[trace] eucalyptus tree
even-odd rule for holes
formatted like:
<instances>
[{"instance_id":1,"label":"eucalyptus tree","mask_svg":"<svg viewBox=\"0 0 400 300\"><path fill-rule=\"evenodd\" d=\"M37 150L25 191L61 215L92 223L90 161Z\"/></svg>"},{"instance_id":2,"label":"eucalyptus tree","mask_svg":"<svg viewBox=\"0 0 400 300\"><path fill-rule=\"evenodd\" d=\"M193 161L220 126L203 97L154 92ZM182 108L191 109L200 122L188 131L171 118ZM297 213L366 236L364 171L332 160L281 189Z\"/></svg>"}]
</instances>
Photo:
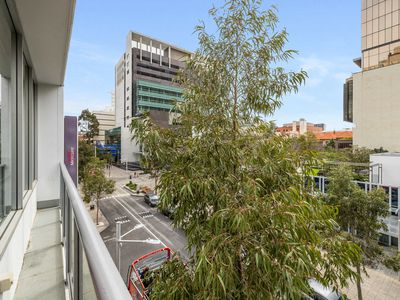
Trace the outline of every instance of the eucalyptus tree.
<instances>
[{"instance_id":1,"label":"eucalyptus tree","mask_svg":"<svg viewBox=\"0 0 400 300\"><path fill-rule=\"evenodd\" d=\"M203 24L196 28L200 47L187 62L187 66L178 79L185 88L183 96L185 101L176 107L180 114L178 125L171 129L160 128L153 124L147 113L133 121L131 129L136 139L146 148L147 158L163 163L159 183L163 208L174 207L174 225L183 228L188 238L188 246L193 254L189 262L175 259L163 266L151 288L151 298L160 299L296 299L309 289L306 279L311 277L340 289L348 279L355 280L356 274L349 266L360 258L358 246L340 236L334 219L336 211L316 196L305 186L303 174L308 174L314 160L306 156L300 157L289 140L275 135L271 123L263 120L281 106L283 96L296 91L306 81L305 71L287 71L282 66L290 61L297 52L284 48L289 36L285 29L278 30L278 20L275 7L262 11L260 0L228 0L220 9L212 8L210 14L217 27L215 34L208 34Z\"/></svg>"},{"instance_id":2,"label":"eucalyptus tree","mask_svg":"<svg viewBox=\"0 0 400 300\"><path fill-rule=\"evenodd\" d=\"M105 173L106 162L96 157L92 157L88 162L85 167L82 178L81 183L82 192L84 196L84 202L90 202L94 200L96 204L96 224L99 224L98 220L99 214L99 205L100 199L106 195L113 193L115 189L115 182L112 180L106 178Z\"/></svg>"},{"instance_id":3,"label":"eucalyptus tree","mask_svg":"<svg viewBox=\"0 0 400 300\"><path fill-rule=\"evenodd\" d=\"M381 263L398 272L400 264L399 256L395 257L391 257L387 256L378 242L381 230L386 231L387 227L384 221L389 215L389 206L387 202L387 196L384 190L380 188L375 189L367 193L352 181L353 177L351 169L347 166L343 164L331 170L329 177L328 197L330 203L338 208L337 220L344 231L348 233L348 237L362 249L363 259L355 262L354 265L359 276L356 282L358 294L358 299L362 300L361 275L362 270L366 273L366 266L374 266Z\"/></svg>"}]
</instances>

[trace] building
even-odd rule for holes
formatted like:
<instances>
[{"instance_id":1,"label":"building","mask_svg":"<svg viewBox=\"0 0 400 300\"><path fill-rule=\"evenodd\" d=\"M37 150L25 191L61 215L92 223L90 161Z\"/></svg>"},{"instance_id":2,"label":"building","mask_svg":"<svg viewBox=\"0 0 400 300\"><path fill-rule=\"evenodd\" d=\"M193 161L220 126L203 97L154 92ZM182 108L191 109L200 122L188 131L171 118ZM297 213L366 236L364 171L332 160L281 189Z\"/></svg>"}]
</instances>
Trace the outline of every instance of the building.
<instances>
[{"instance_id":1,"label":"building","mask_svg":"<svg viewBox=\"0 0 400 300\"><path fill-rule=\"evenodd\" d=\"M116 127L121 127L121 162L135 162L139 161L141 152L141 147L132 141L129 127L132 118L141 112L146 111L150 111L151 116L160 126L168 126L172 124L173 115L172 110L176 102L182 101L182 90L178 83L174 81L179 70L185 66L185 61L190 57L191 52L151 37L134 32L129 32L126 41L126 50L118 62L115 68L115 89L116 111Z\"/></svg>"},{"instance_id":2,"label":"building","mask_svg":"<svg viewBox=\"0 0 400 300\"><path fill-rule=\"evenodd\" d=\"M345 131L329 131L320 132L315 134L316 139L321 142L323 146L326 146L329 142L333 141L335 150L336 149L351 148L352 146L352 131L348 130L343 130Z\"/></svg>"},{"instance_id":3,"label":"building","mask_svg":"<svg viewBox=\"0 0 400 300\"><path fill-rule=\"evenodd\" d=\"M124 284L82 201L64 162L64 142L63 85L75 7L75 0L43 0L37 1L5 0L0 2L0 196L0 299L83 299L83 292L88 299L97 296L102 299L131 299Z\"/></svg>"},{"instance_id":4,"label":"building","mask_svg":"<svg viewBox=\"0 0 400 300\"><path fill-rule=\"evenodd\" d=\"M322 123L318 124L315 124L307 122L304 118L302 118L298 120L300 121L293 121L292 123L288 123L284 124L280 127L276 128L276 132L283 135L296 136L302 135L308 132L316 134L321 132L325 130L326 126L326 125Z\"/></svg>"},{"instance_id":5,"label":"building","mask_svg":"<svg viewBox=\"0 0 400 300\"><path fill-rule=\"evenodd\" d=\"M96 117L99 123L99 135L95 137L94 136L94 141L103 145L105 144L105 132L114 128L115 126L115 97L113 93L112 96L112 105L109 107L107 107L103 110L101 110L93 111L93 113Z\"/></svg>"},{"instance_id":6,"label":"building","mask_svg":"<svg viewBox=\"0 0 400 300\"><path fill-rule=\"evenodd\" d=\"M362 38L361 57L353 61L361 68L360 72L354 74L351 78L347 79L344 85L343 113L344 121L353 122L353 142L355 146L371 148L382 148L389 151L400 151L400 138L398 140L400 124L400 103L399 99L400 91L400 41L400 0L382 0L378 1L362 0Z\"/></svg>"}]
</instances>

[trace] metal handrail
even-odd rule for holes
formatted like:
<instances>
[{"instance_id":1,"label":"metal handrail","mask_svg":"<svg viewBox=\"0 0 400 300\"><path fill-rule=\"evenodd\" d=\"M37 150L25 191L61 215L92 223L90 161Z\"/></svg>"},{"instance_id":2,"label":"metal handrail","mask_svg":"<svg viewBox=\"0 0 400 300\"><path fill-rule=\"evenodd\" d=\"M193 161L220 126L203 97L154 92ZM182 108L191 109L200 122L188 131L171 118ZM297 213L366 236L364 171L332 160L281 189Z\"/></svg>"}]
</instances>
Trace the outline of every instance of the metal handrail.
<instances>
[{"instance_id":1,"label":"metal handrail","mask_svg":"<svg viewBox=\"0 0 400 300\"><path fill-rule=\"evenodd\" d=\"M64 181L66 190L68 194L79 232L81 237L81 241L85 251L88 255L86 256L90 271L96 294L99 299L109 300L122 299L131 299L128 291L104 243L83 203L83 201L80 196L64 164L61 162L61 171Z\"/></svg>"}]
</instances>

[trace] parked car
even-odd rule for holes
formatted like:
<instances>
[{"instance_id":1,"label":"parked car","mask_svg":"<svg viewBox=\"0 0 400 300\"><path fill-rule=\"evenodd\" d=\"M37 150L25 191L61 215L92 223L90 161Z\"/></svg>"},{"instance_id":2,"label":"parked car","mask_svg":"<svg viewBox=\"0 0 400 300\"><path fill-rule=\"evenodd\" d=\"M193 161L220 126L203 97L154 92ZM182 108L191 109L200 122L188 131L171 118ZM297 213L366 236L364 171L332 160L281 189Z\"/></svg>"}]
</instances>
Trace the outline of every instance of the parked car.
<instances>
[{"instance_id":1,"label":"parked car","mask_svg":"<svg viewBox=\"0 0 400 300\"><path fill-rule=\"evenodd\" d=\"M159 196L153 192L147 192L144 197L144 201L151 206L157 206L159 202Z\"/></svg>"},{"instance_id":2,"label":"parked car","mask_svg":"<svg viewBox=\"0 0 400 300\"><path fill-rule=\"evenodd\" d=\"M314 279L309 279L308 282L311 288L312 292L310 295L303 295L302 299L309 300L342 300L344 299L340 293L336 292L331 288L330 287L326 287L316 280Z\"/></svg>"},{"instance_id":3,"label":"parked car","mask_svg":"<svg viewBox=\"0 0 400 300\"><path fill-rule=\"evenodd\" d=\"M164 209L159 209L161 213L168 217L168 218L173 219L174 217L174 216L176 209L175 207L170 206Z\"/></svg>"}]
</instances>

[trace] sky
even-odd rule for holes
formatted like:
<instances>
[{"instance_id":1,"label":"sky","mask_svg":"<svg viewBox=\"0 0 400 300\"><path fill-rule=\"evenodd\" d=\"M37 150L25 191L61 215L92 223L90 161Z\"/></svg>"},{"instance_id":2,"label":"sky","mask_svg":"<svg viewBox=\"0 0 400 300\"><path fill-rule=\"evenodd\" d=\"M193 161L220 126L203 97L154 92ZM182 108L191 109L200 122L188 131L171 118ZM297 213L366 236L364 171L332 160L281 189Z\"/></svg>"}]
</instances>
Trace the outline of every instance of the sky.
<instances>
[{"instance_id":1,"label":"sky","mask_svg":"<svg viewBox=\"0 0 400 300\"><path fill-rule=\"evenodd\" d=\"M224 0L154 0L150 1L128 0L79 0L76 7L65 82L64 115L79 115L82 109L99 110L111 105L111 93L114 89L114 67L124 51L127 33L131 30L143 33L192 51L196 50L198 46L197 36L193 34L194 28L202 20L212 33L215 27L207 12L213 6L220 7ZM263 0L263 8L268 9L272 4L278 8L279 26L286 28L289 34L288 49L296 49L299 53L285 68L295 71L302 69L306 70L309 77L297 94L292 94L284 97L282 107L269 118L279 125L304 117L308 122L327 124L327 130L339 130L345 128L351 128L353 124L342 121L343 84L346 78L360 69L352 62L354 58L360 57L361 37L361 0Z\"/></svg>"}]
</instances>

